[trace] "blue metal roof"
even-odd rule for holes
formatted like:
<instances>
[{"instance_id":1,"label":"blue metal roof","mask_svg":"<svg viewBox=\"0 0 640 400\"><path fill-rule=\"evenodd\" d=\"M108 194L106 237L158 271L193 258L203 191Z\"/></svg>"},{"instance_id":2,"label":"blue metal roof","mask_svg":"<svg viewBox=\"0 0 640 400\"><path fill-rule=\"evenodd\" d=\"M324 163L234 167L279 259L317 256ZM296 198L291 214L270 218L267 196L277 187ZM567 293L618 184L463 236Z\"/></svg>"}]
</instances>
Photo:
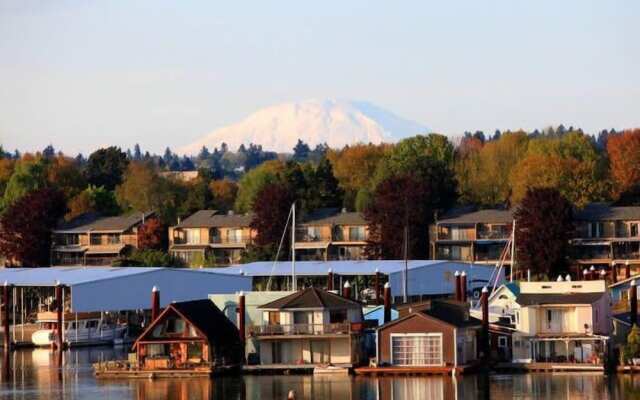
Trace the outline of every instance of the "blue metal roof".
<instances>
[{"instance_id":1,"label":"blue metal roof","mask_svg":"<svg viewBox=\"0 0 640 400\"><path fill-rule=\"evenodd\" d=\"M296 269L296 275L303 276L315 276L326 275L330 268L334 273L342 275L374 275L377 268L380 272L388 275L392 273L402 271L405 265L404 260L361 260L357 261L296 261L295 265ZM291 275L292 267L291 261L280 261L275 263L268 261L262 261L222 268L216 268L216 271L224 273L235 274L242 272L248 276L287 276ZM445 263L458 264L469 264L457 262L437 260L411 260L407 262L409 270L423 267L437 265Z\"/></svg>"},{"instance_id":2,"label":"blue metal roof","mask_svg":"<svg viewBox=\"0 0 640 400\"><path fill-rule=\"evenodd\" d=\"M20 287L52 287L59 283L71 288L71 310L77 312L111 310L129 310L149 308L151 290L153 286L160 287L162 306L174 301L183 301L207 298L210 293L230 293L251 290L251 277L235 276L219 273L214 269L165 268L139 267L52 267L50 268L8 268L0 269L0 286L5 282Z\"/></svg>"},{"instance_id":3,"label":"blue metal roof","mask_svg":"<svg viewBox=\"0 0 640 400\"><path fill-rule=\"evenodd\" d=\"M84 267L54 267L32 268L0 268L0 286L6 282L13 285L20 286L55 286L57 280L61 284L68 286L99 281L109 279L133 276L161 271L177 271L187 273L196 273L218 274L223 275L219 269L207 268L196 269L182 268L148 267L119 267L97 266L88 266Z\"/></svg>"}]
</instances>

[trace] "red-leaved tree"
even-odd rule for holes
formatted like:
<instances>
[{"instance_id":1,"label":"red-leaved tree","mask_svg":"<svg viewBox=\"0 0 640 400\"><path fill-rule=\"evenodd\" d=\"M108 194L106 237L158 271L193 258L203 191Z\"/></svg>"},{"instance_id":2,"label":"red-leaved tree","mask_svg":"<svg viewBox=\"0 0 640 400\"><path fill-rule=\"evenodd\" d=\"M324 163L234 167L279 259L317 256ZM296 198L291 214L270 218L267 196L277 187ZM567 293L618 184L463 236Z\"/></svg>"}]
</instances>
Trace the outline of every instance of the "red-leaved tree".
<instances>
[{"instance_id":1,"label":"red-leaved tree","mask_svg":"<svg viewBox=\"0 0 640 400\"><path fill-rule=\"evenodd\" d=\"M417 179L408 174L390 177L381 182L376 189L371 203L364 213L369 225L369 238L365 250L367 257L371 259L400 259L404 258L405 225L408 231L408 258L426 258L427 252L428 233L426 227L431 220L432 212L430 206L430 191L424 180Z\"/></svg>"},{"instance_id":2,"label":"red-leaved tree","mask_svg":"<svg viewBox=\"0 0 640 400\"><path fill-rule=\"evenodd\" d=\"M144 250L148 249L159 250L166 248L167 229L157 217L153 217L147 219L138 229L137 237L138 239L138 248Z\"/></svg>"},{"instance_id":3,"label":"red-leaved tree","mask_svg":"<svg viewBox=\"0 0 640 400\"><path fill-rule=\"evenodd\" d=\"M254 202L251 226L257 233L255 240L255 245L261 247L263 257L274 256L284 231L286 223L294 197L293 193L286 185L275 183L267 185L259 191ZM283 245L284 254L287 254L288 244L290 235L285 235L285 241Z\"/></svg>"},{"instance_id":4,"label":"red-leaved tree","mask_svg":"<svg viewBox=\"0 0 640 400\"><path fill-rule=\"evenodd\" d=\"M26 194L6 209L0 220L0 253L4 255L10 265L29 267L41 267L50 265L51 233L57 222L66 212L66 205L63 193L57 189L49 188L43 188Z\"/></svg>"},{"instance_id":5,"label":"red-leaved tree","mask_svg":"<svg viewBox=\"0 0 640 400\"><path fill-rule=\"evenodd\" d=\"M551 279L558 274L567 272L568 256L571 250L569 240L574 229L573 222L573 209L568 200L562 196L558 190L551 188L529 189L524 198L515 211L516 227L516 257L518 270L523 271L529 269L532 273L545 275Z\"/></svg>"}]
</instances>

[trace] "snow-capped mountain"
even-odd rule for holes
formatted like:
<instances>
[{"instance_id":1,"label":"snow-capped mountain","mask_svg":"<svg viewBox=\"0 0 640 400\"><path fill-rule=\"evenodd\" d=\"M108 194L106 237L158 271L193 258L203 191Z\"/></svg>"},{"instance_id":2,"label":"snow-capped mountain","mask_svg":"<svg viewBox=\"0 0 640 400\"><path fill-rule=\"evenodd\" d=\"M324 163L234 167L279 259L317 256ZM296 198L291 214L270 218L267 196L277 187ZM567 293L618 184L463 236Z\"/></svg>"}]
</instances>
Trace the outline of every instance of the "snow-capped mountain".
<instances>
[{"instance_id":1,"label":"snow-capped mountain","mask_svg":"<svg viewBox=\"0 0 640 400\"><path fill-rule=\"evenodd\" d=\"M366 143L394 142L405 137L428 132L428 128L418 123L401 118L366 101L330 100L309 100L266 107L255 112L242 121L218 129L178 150L183 154L197 154L204 145L211 149L225 143L234 150L242 144L261 144L265 150L281 152L290 152L300 138L312 147L321 143L327 143L330 147L339 148L345 145L361 142Z\"/></svg>"}]
</instances>

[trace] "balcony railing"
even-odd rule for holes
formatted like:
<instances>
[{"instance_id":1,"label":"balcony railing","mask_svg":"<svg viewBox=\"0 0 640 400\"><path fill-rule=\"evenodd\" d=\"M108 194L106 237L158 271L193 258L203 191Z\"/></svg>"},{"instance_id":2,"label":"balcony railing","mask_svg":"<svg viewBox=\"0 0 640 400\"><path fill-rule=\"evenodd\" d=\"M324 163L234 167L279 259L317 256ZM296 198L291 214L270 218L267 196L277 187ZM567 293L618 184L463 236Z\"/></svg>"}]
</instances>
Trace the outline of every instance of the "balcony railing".
<instances>
[{"instance_id":1,"label":"balcony railing","mask_svg":"<svg viewBox=\"0 0 640 400\"><path fill-rule=\"evenodd\" d=\"M355 330L351 323L335 323L331 324L297 324L281 325L277 324L265 325L257 325L249 327L248 331L250 335L257 336L291 335L315 335L338 334L349 334ZM360 326L360 324L352 324L355 325Z\"/></svg>"},{"instance_id":2,"label":"balcony railing","mask_svg":"<svg viewBox=\"0 0 640 400\"><path fill-rule=\"evenodd\" d=\"M331 241L331 235L322 234L318 233L318 234L306 232L302 232L298 231L296 234L296 242L327 242Z\"/></svg>"},{"instance_id":3,"label":"balcony railing","mask_svg":"<svg viewBox=\"0 0 640 400\"><path fill-rule=\"evenodd\" d=\"M477 239L482 240L482 239L486 240L490 240L509 239L511 233L507 231L497 230L499 231L492 230L484 231L478 230L477 235Z\"/></svg>"},{"instance_id":4,"label":"balcony railing","mask_svg":"<svg viewBox=\"0 0 640 400\"><path fill-rule=\"evenodd\" d=\"M209 239L211 244L246 244L250 242L251 238L249 234L245 234L238 236L213 236Z\"/></svg>"}]
</instances>

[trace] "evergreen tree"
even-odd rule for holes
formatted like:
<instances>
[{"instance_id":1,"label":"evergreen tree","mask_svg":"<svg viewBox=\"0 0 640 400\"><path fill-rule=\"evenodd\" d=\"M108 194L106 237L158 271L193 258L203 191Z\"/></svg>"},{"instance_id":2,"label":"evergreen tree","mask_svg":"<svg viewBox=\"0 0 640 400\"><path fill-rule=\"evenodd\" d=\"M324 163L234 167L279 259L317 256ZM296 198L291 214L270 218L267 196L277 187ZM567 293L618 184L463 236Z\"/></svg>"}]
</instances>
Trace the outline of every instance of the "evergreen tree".
<instances>
[{"instance_id":1,"label":"evergreen tree","mask_svg":"<svg viewBox=\"0 0 640 400\"><path fill-rule=\"evenodd\" d=\"M141 161L142 159L142 154L140 146L137 142L134 147L133 158L133 160L137 161Z\"/></svg>"}]
</instances>

